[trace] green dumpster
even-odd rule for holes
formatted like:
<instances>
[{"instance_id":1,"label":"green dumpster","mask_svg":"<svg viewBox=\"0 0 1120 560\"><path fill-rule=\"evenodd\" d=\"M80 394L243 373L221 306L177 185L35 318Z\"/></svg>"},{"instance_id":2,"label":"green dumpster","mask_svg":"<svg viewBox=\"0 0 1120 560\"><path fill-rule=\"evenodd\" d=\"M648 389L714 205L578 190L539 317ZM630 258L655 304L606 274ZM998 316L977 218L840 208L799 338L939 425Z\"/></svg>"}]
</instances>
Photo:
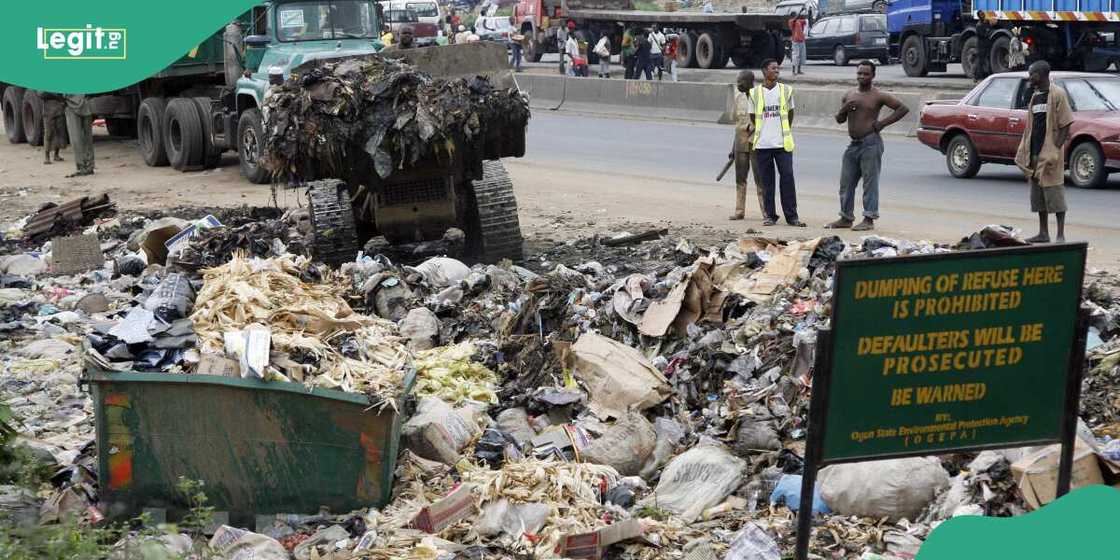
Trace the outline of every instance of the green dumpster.
<instances>
[{"instance_id":1,"label":"green dumpster","mask_svg":"<svg viewBox=\"0 0 1120 560\"><path fill-rule=\"evenodd\" d=\"M299 384L207 375L106 372L87 367L83 380L91 386L95 412L100 498L108 517L119 518L138 514L144 508L167 509L169 520L179 517L185 504L176 489L180 476L203 481L210 504L237 522L251 523L254 514L313 513L324 507L335 513L385 505L390 500L402 418L391 406L379 406L364 395L309 387ZM410 374L401 400L413 382Z\"/></svg>"}]
</instances>

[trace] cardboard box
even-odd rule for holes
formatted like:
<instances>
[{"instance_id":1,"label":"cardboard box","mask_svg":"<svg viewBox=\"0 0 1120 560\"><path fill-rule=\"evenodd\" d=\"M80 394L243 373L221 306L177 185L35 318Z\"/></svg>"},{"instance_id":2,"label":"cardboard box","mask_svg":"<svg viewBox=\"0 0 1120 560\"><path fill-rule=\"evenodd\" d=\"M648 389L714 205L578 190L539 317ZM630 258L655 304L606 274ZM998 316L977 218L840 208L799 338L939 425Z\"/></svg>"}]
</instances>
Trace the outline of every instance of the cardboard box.
<instances>
[{"instance_id":1,"label":"cardboard box","mask_svg":"<svg viewBox=\"0 0 1120 560\"><path fill-rule=\"evenodd\" d=\"M1036 509L1054 500L1056 495L1061 445L1051 445L1025 456L1011 465L1013 477L1018 481L1020 491L1030 509ZM1071 475L1071 489L1096 484L1103 484L1104 480L1097 456L1087 444L1080 439L1076 441Z\"/></svg>"},{"instance_id":2,"label":"cardboard box","mask_svg":"<svg viewBox=\"0 0 1120 560\"><path fill-rule=\"evenodd\" d=\"M565 558L580 559L600 559L607 548L612 545L627 540L640 537L645 533L639 519L627 519L599 529L593 532L565 536L559 543L557 552Z\"/></svg>"},{"instance_id":3,"label":"cardboard box","mask_svg":"<svg viewBox=\"0 0 1120 560\"><path fill-rule=\"evenodd\" d=\"M432 534L437 534L447 527L473 514L476 510L476 499L473 493L474 486L469 484L463 484L444 498L430 505L423 508L411 522L410 527Z\"/></svg>"}]
</instances>

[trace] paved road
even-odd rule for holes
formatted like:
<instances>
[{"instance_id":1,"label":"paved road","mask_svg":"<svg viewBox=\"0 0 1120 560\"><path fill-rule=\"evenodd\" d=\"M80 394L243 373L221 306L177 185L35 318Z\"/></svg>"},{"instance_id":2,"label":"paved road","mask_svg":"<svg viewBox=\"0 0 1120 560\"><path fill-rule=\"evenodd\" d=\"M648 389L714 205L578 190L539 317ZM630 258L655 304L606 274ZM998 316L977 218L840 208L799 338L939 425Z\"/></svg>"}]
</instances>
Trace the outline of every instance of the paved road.
<instances>
[{"instance_id":1,"label":"paved road","mask_svg":"<svg viewBox=\"0 0 1120 560\"><path fill-rule=\"evenodd\" d=\"M749 221L737 224L727 222L734 189L732 176L717 185L713 179L726 159L732 128L718 125L685 124L564 115L537 110L530 124L528 150L524 159L507 161L527 205L607 221L625 217L636 220L722 227L761 228L756 203L748 196ZM1029 212L1027 191L1020 174L1013 167L987 164L973 180L957 180L948 175L942 155L910 138L888 136L881 188L881 216L879 234L951 243L987 224L998 223L1016 226L1032 236L1038 221ZM826 233L818 227L836 218L839 163L847 138L839 134L803 131L796 133L797 147L795 161L801 218L812 226L809 231L780 226L768 231L781 236ZM1099 190L1068 189L1070 239L1086 239L1093 245L1092 263L1116 269L1120 262L1120 176L1116 176L1107 188Z\"/></svg>"}]
</instances>

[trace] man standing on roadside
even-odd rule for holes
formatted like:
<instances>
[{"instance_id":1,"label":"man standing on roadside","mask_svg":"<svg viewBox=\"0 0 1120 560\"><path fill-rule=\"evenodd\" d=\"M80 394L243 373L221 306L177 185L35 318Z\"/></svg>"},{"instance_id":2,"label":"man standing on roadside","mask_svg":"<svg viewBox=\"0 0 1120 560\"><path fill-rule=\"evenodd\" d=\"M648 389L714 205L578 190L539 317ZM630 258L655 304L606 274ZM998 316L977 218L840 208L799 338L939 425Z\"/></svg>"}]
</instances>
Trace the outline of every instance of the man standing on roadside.
<instances>
[{"instance_id":1,"label":"man standing on roadside","mask_svg":"<svg viewBox=\"0 0 1120 560\"><path fill-rule=\"evenodd\" d=\"M789 20L788 24L791 31L791 37L792 73L795 75L804 74L802 67L806 59L806 47L805 42L807 22L804 7L794 18Z\"/></svg>"},{"instance_id":2,"label":"man standing on roadside","mask_svg":"<svg viewBox=\"0 0 1120 560\"><path fill-rule=\"evenodd\" d=\"M1016 153L1015 162L1025 174L1030 185L1031 210L1039 216L1039 233L1026 241L1033 243L1046 243L1050 241L1048 226L1048 213L1056 214L1057 235L1056 241L1065 242L1064 226L1067 207L1065 199L1064 175L1065 161L1064 146L1068 137L1073 118L1072 112L1066 92L1049 81L1050 65L1045 61L1036 61L1029 68L1029 81L1034 91L1027 108L1032 119L1025 129Z\"/></svg>"},{"instance_id":3,"label":"man standing on roadside","mask_svg":"<svg viewBox=\"0 0 1120 560\"><path fill-rule=\"evenodd\" d=\"M59 152L67 145L67 128L65 114L65 98L59 94L47 92L39 92L42 101L43 127L44 164L52 164L51 152L53 151L53 162L59 162L64 161Z\"/></svg>"},{"instance_id":4,"label":"man standing on roadside","mask_svg":"<svg viewBox=\"0 0 1120 560\"><path fill-rule=\"evenodd\" d=\"M753 142L756 158L756 171L763 186L764 204L764 226L774 226L778 219L775 201L775 168L780 176L780 194L783 213L788 224L797 227L806 227L805 223L798 219L795 181L793 173L793 158L794 142L791 129L794 118L795 106L792 87L778 82L780 71L778 62L773 58L763 62L764 83L752 89L750 107L753 123Z\"/></svg>"},{"instance_id":5,"label":"man standing on roadside","mask_svg":"<svg viewBox=\"0 0 1120 560\"><path fill-rule=\"evenodd\" d=\"M598 78L610 78L610 66L611 46L609 34L603 34L595 46L593 51L597 56L599 60L599 65Z\"/></svg>"},{"instance_id":6,"label":"man standing on roadside","mask_svg":"<svg viewBox=\"0 0 1120 560\"><path fill-rule=\"evenodd\" d=\"M92 133L92 112L87 96L80 94L66 95L66 118L68 134L72 143L76 168L76 172L67 176L68 178L73 177L85 176L94 174L94 151Z\"/></svg>"},{"instance_id":7,"label":"man standing on roadside","mask_svg":"<svg viewBox=\"0 0 1120 560\"><path fill-rule=\"evenodd\" d=\"M752 124L749 95L755 80L753 72L749 70L743 70L738 75L735 99L735 135L732 151L729 155L729 159L734 159L736 184L736 200L735 211L728 219L733 220L743 220L745 216L746 195L748 188L748 179L753 163L755 168L754 179L754 189L758 198L760 212L764 209L763 191L760 183L753 149Z\"/></svg>"},{"instance_id":8,"label":"man standing on roadside","mask_svg":"<svg viewBox=\"0 0 1120 560\"><path fill-rule=\"evenodd\" d=\"M991 73L990 60L991 41L990 39L992 28L983 11L976 11L976 17L978 22L975 28L977 42L976 59L973 65L974 79L977 81L984 79Z\"/></svg>"},{"instance_id":9,"label":"man standing on roadside","mask_svg":"<svg viewBox=\"0 0 1120 560\"><path fill-rule=\"evenodd\" d=\"M908 114L909 109L895 97L874 87L873 82L876 72L876 64L866 59L857 66L857 88L847 92L842 99L840 109L835 118L838 124L847 123L850 142L843 156L840 185L840 218L824 227L833 229L850 228L854 231L866 231L874 229L874 220L878 219L879 183L884 145L880 133L883 129L899 121ZM854 225L854 200L856 187L862 177L863 184L863 197L862 201L864 218L860 224ZM884 120L879 120L880 111L885 105L894 111Z\"/></svg>"},{"instance_id":10,"label":"man standing on roadside","mask_svg":"<svg viewBox=\"0 0 1120 560\"><path fill-rule=\"evenodd\" d=\"M636 49L633 28L628 25L624 31L621 46L622 60L624 67L624 79L630 79L635 78L636 70Z\"/></svg>"},{"instance_id":11,"label":"man standing on roadside","mask_svg":"<svg viewBox=\"0 0 1120 560\"><path fill-rule=\"evenodd\" d=\"M651 65L656 71L658 80L662 79L664 68L666 37L659 27L656 23L647 37L650 44Z\"/></svg>"}]
</instances>

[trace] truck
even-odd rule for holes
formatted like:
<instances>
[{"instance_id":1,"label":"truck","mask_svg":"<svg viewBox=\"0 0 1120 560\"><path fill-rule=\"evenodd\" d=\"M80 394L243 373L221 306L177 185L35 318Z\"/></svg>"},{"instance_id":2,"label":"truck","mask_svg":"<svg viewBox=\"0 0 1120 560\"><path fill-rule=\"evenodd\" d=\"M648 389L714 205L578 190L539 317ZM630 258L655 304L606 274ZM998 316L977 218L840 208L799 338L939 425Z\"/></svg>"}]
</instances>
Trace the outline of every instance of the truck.
<instances>
[{"instance_id":1,"label":"truck","mask_svg":"<svg viewBox=\"0 0 1120 560\"><path fill-rule=\"evenodd\" d=\"M946 72L948 64L960 62L966 76L976 79L982 78L977 61L979 40L977 33L978 12L990 23L988 59L990 71L995 74L1010 71L1009 56L1014 29L1018 28L1021 42L1027 47L1027 64L1036 60L1047 60L1055 70L1104 71L1120 57L1120 24L1120 8L1116 0L970 0L892 0L887 11L888 28L892 53L899 58L908 77L924 76L931 72Z\"/></svg>"},{"instance_id":2,"label":"truck","mask_svg":"<svg viewBox=\"0 0 1120 560\"><path fill-rule=\"evenodd\" d=\"M514 20L521 34L527 38L525 58L538 63L545 52L560 52L556 33L570 22L574 23L577 37L593 46L605 34L611 38L612 54L620 53L624 27L635 26L644 28L659 24L667 33L674 32L679 35L677 62L682 67L697 67L707 69L725 68L730 59L739 68L758 67L765 59L773 58L781 62L785 56L784 44L788 33L788 15L750 12L734 13L718 13L647 11L634 10L631 0L520 0L514 9ZM589 64L598 64L598 56L588 50Z\"/></svg>"},{"instance_id":3,"label":"truck","mask_svg":"<svg viewBox=\"0 0 1120 560\"><path fill-rule=\"evenodd\" d=\"M127 88L91 96L94 115L104 119L110 135L137 138L140 151L147 166L168 166L185 171L217 167L225 151L236 152L243 177L256 184L267 184L275 178L261 158L266 137L262 108L270 85L288 78L294 70L317 61L374 55L383 47L379 39L383 19L380 5L371 0L269 0L253 7L162 71ZM344 253L356 253L355 240L328 241L331 232L342 231L334 221L345 213L351 234L356 228L365 237L380 233L392 238L418 241L437 236L452 225L465 231L467 244L479 261L521 257L521 237L512 186L497 158L524 154L524 130L510 132L515 143L497 148L490 146L468 150L454 162L425 170L410 170L414 176L390 177L376 183L376 191L360 212L336 206L348 201L334 191L331 207L320 189L310 189L313 224L323 224L315 247L323 260L332 260ZM455 45L420 49L406 57L434 76L510 72L503 46ZM2 92L4 124L10 142L42 143L42 107L37 92L9 85Z\"/></svg>"}]
</instances>

